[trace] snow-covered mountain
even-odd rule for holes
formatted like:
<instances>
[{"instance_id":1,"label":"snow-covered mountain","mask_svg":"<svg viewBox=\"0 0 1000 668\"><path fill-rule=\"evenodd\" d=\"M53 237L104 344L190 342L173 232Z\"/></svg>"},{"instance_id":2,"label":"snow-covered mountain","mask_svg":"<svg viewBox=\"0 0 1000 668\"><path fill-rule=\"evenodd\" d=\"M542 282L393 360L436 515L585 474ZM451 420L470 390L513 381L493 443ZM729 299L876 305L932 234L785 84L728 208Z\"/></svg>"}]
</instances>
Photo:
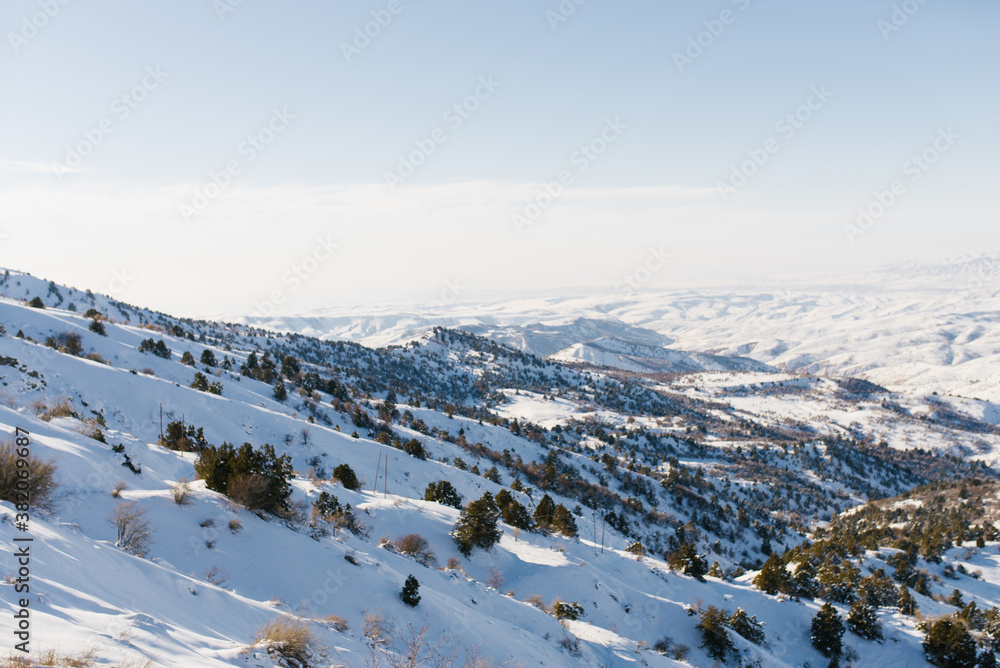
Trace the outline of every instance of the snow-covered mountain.
<instances>
[{"instance_id":1,"label":"snow-covered mountain","mask_svg":"<svg viewBox=\"0 0 1000 668\"><path fill-rule=\"evenodd\" d=\"M10 498L0 500L0 552L4 615L27 609L32 665L215 666L521 665L526 666L712 666L705 627L713 609L726 611L721 632L733 646L721 657L730 665L793 666L826 664L810 640L812 621L827 599L844 619L852 604L837 597L831 571L892 572L897 545L875 543L769 594L753 583L771 552L788 554L790 578L819 528L873 499L910 494L909 508L952 498L950 509L992 507L1000 440L1000 407L987 401L895 391L861 380L745 368L656 378L605 373L594 366L561 364L462 330L433 329L404 347L377 348L172 317L14 272L0 275L0 440L27 448L38 476L50 461L58 487L46 507L31 505L27 524ZM925 518L914 519L914 571L925 579L913 597L925 617L957 613L952 590L985 611L1000 604L1000 557L994 517L940 513L949 523L933 529L937 544L923 546ZM853 665L926 665L917 618L888 606L873 610L885 642L846 633L842 658ZM450 534L486 493L526 510L501 515L497 543L464 554ZM238 478L217 478L229 458L211 459L224 443L249 444L243 456L275 459ZM138 514L151 535L141 550L109 520L124 509ZM606 343L624 359L657 359L663 339L646 334L647 348ZM405 662L418 641L426 654L455 652L456 663ZM285 481L286 504L266 511L251 482L276 495ZM13 480L15 449L0 449L0 485ZM415 608L400 599L410 575L420 581ZM442 480L450 483L466 510L433 491ZM15 538L32 537L26 575ZM313 649L310 658L296 652L290 627ZM741 608L762 627L733 622Z\"/></svg>"},{"instance_id":2,"label":"snow-covered mountain","mask_svg":"<svg viewBox=\"0 0 1000 668\"><path fill-rule=\"evenodd\" d=\"M686 373L701 371L777 371L772 367L746 357L729 357L699 353L687 353L662 347L634 343L615 338L602 338L575 344L550 356L554 360L572 363L581 363L645 374Z\"/></svg>"},{"instance_id":3,"label":"snow-covered mountain","mask_svg":"<svg viewBox=\"0 0 1000 668\"><path fill-rule=\"evenodd\" d=\"M1000 401L1000 252L946 261L896 265L867 274L793 280L751 282L735 286L623 295L521 299L481 303L433 304L424 309L381 307L368 315L354 308L348 317L342 308L330 308L301 317L242 318L237 320L268 328L379 345L407 342L435 326L462 327L544 357L601 338L643 345L668 346L671 350L722 356L743 356L783 370L860 377L891 388L959 395ZM587 345L563 355L594 354ZM620 357L605 358L616 364Z\"/></svg>"}]
</instances>

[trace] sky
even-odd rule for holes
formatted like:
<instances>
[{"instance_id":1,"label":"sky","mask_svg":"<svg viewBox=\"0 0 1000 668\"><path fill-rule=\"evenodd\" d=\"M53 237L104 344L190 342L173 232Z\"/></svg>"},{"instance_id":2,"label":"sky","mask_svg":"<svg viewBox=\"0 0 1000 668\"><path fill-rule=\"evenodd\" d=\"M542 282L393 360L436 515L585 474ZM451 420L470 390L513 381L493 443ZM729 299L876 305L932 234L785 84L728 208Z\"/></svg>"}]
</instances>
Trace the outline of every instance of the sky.
<instances>
[{"instance_id":1,"label":"sky","mask_svg":"<svg viewBox=\"0 0 1000 668\"><path fill-rule=\"evenodd\" d=\"M427 302L531 291L535 294L613 291L625 280L647 290L811 272L855 271L893 263L1000 249L995 182L1000 135L1000 42L995 37L1000 4L989 0L690 1L526 0L366 0L359 2L244 0L33 0L7 0L0 9L0 265L178 315L247 314L270 308L287 313L329 305Z\"/></svg>"}]
</instances>

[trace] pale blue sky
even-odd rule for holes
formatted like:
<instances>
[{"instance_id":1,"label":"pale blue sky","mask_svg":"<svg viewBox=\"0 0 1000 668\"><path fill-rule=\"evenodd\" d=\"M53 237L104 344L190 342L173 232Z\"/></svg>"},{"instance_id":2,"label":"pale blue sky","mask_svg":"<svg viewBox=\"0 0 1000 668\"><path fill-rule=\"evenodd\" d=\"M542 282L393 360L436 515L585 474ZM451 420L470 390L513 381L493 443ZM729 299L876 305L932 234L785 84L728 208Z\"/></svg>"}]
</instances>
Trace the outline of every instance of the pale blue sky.
<instances>
[{"instance_id":1,"label":"pale blue sky","mask_svg":"<svg viewBox=\"0 0 1000 668\"><path fill-rule=\"evenodd\" d=\"M1000 146L1000 44L995 38L1000 6L986 0L657 2L585 1L553 29L560 2L395 0L354 2L201 1L11 0L0 9L4 38L0 52L0 264L102 292L121 270L131 278L115 294L128 301L184 314L248 311L273 289L281 290L285 310L346 302L435 300L448 280L459 278L470 299L478 290L590 288L609 289L645 262L651 247L669 250L673 258L646 283L652 289L724 277L861 268L901 260L997 249L996 157ZM512 219L564 169L572 177L559 196L518 232ZM861 235L844 231L894 180L903 183L900 197ZM716 186L768 145L767 162L723 201ZM422 140L435 150L393 191L385 178ZM349 62L342 51L374 13L392 18ZM228 186L198 209L196 196L230 162L238 167ZM74 161L67 149L95 144L74 173L55 174L54 164ZM592 161L576 151L602 134L614 140ZM675 54L687 50L691 38L705 45L679 72ZM286 275L314 255L322 257L298 284ZM800 128L775 124L810 101ZM927 149L937 162L915 172L907 160ZM913 12L891 33L894 6ZM447 111L478 90L463 117ZM940 130L959 136L932 148ZM262 142L258 151L244 141L263 130ZM811 90L829 91L829 99L810 98ZM339 246L327 254L318 238Z\"/></svg>"}]
</instances>

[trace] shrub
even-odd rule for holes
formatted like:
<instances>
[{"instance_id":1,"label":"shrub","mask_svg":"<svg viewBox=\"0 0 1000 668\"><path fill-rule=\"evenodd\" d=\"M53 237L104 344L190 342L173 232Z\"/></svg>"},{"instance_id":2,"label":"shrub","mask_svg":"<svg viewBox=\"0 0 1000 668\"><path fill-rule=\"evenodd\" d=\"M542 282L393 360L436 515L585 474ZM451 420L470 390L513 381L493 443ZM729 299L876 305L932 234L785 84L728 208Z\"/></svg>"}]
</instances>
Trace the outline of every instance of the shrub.
<instances>
[{"instance_id":1,"label":"shrub","mask_svg":"<svg viewBox=\"0 0 1000 668\"><path fill-rule=\"evenodd\" d=\"M106 330L104 324L100 320L92 320L89 326L89 331L97 334L101 336L107 336Z\"/></svg>"},{"instance_id":2,"label":"shrub","mask_svg":"<svg viewBox=\"0 0 1000 668\"><path fill-rule=\"evenodd\" d=\"M584 614L584 609L578 602L567 602L557 599L551 605L552 614L558 619L579 620Z\"/></svg>"},{"instance_id":3,"label":"shrub","mask_svg":"<svg viewBox=\"0 0 1000 668\"><path fill-rule=\"evenodd\" d=\"M183 480L183 479L171 485L171 494L175 504L182 506L190 503L189 497L190 491L187 481Z\"/></svg>"},{"instance_id":4,"label":"shrub","mask_svg":"<svg viewBox=\"0 0 1000 668\"><path fill-rule=\"evenodd\" d=\"M114 509L108 520L116 529L117 535L115 545L128 552L142 558L148 551L152 536L152 529L144 509L136 502L120 502Z\"/></svg>"},{"instance_id":5,"label":"shrub","mask_svg":"<svg viewBox=\"0 0 1000 668\"><path fill-rule=\"evenodd\" d=\"M254 639L254 643L267 645L269 652L274 653L286 660L290 665L302 668L308 668L318 653L314 647L316 640L315 636L304 621L287 617L277 617L257 630Z\"/></svg>"},{"instance_id":6,"label":"shrub","mask_svg":"<svg viewBox=\"0 0 1000 668\"><path fill-rule=\"evenodd\" d=\"M76 417L76 414L71 403L68 399L62 399L49 408L42 405L42 410L39 416L42 420L48 422L55 418L66 417Z\"/></svg>"},{"instance_id":7,"label":"shrub","mask_svg":"<svg viewBox=\"0 0 1000 668\"><path fill-rule=\"evenodd\" d=\"M423 445L419 440L414 438L404 444L403 448L406 453L418 459L425 460L427 459L427 453Z\"/></svg>"},{"instance_id":8,"label":"shrub","mask_svg":"<svg viewBox=\"0 0 1000 668\"><path fill-rule=\"evenodd\" d=\"M399 553L409 555L415 558L419 564L429 567L436 565L436 558L433 550L426 538L419 534L415 533L411 533L398 538L393 542L393 546Z\"/></svg>"},{"instance_id":9,"label":"shrub","mask_svg":"<svg viewBox=\"0 0 1000 668\"><path fill-rule=\"evenodd\" d=\"M330 614L323 618L323 621L329 624L337 631L343 633L349 630L349 622L343 617L336 614Z\"/></svg>"},{"instance_id":10,"label":"shrub","mask_svg":"<svg viewBox=\"0 0 1000 668\"><path fill-rule=\"evenodd\" d=\"M429 483L424 494L424 500L435 502L450 506L456 508L461 508L462 504L462 497L448 480L441 480L441 481Z\"/></svg>"},{"instance_id":11,"label":"shrub","mask_svg":"<svg viewBox=\"0 0 1000 668\"><path fill-rule=\"evenodd\" d=\"M502 533L497 524L499 519L500 512L491 494L487 492L479 499L470 503L461 513L451 534L460 551L464 556L469 557L473 549L478 547L488 551L499 541Z\"/></svg>"},{"instance_id":12,"label":"shrub","mask_svg":"<svg viewBox=\"0 0 1000 668\"><path fill-rule=\"evenodd\" d=\"M370 640L378 642L386 638L389 628L384 616L379 612L365 612L362 617L363 623L363 635Z\"/></svg>"},{"instance_id":13,"label":"shrub","mask_svg":"<svg viewBox=\"0 0 1000 668\"><path fill-rule=\"evenodd\" d=\"M216 358L211 350L206 349L202 353L200 359L201 363L206 366L210 367L214 367L218 364Z\"/></svg>"},{"instance_id":14,"label":"shrub","mask_svg":"<svg viewBox=\"0 0 1000 668\"><path fill-rule=\"evenodd\" d=\"M346 464L339 464L333 471L332 478L341 482L346 489L353 490L360 490L360 485L357 476L351 467Z\"/></svg>"},{"instance_id":15,"label":"shrub","mask_svg":"<svg viewBox=\"0 0 1000 668\"><path fill-rule=\"evenodd\" d=\"M406 580L400 595L403 603L411 607L416 607L419 603L421 598L418 592L419 590L419 582L413 575L409 575Z\"/></svg>"},{"instance_id":16,"label":"shrub","mask_svg":"<svg viewBox=\"0 0 1000 668\"><path fill-rule=\"evenodd\" d=\"M51 510L54 504L53 494L57 487L54 460L42 460L31 454L27 447L18 448L11 442L0 442L0 499L14 504L27 503L34 507ZM27 462L27 468L18 468L17 463L20 458ZM27 478L20 477L19 471L26 471L30 474Z\"/></svg>"},{"instance_id":17,"label":"shrub","mask_svg":"<svg viewBox=\"0 0 1000 668\"><path fill-rule=\"evenodd\" d=\"M41 309L45 309L45 305L41 298L36 296L28 302L28 305L33 308Z\"/></svg>"},{"instance_id":18,"label":"shrub","mask_svg":"<svg viewBox=\"0 0 1000 668\"><path fill-rule=\"evenodd\" d=\"M237 494L241 500L237 501L252 510L260 510L271 513L281 513L288 511L288 500L292 490L289 482L293 469L287 455L277 456L270 445L266 444L259 450L253 448L249 443L245 443L238 449L227 442L218 447L208 446L202 451L195 465L196 473L205 480L208 488L227 495L236 500L231 494Z\"/></svg>"},{"instance_id":19,"label":"shrub","mask_svg":"<svg viewBox=\"0 0 1000 668\"><path fill-rule=\"evenodd\" d=\"M182 355L181 359L181 363L190 366L195 366L195 360L193 356L190 351L185 351Z\"/></svg>"},{"instance_id":20,"label":"shrub","mask_svg":"<svg viewBox=\"0 0 1000 668\"><path fill-rule=\"evenodd\" d=\"M142 353L151 353L160 358L169 359L171 358L171 352L163 340L154 341L152 338L141 340L138 350Z\"/></svg>"}]
</instances>

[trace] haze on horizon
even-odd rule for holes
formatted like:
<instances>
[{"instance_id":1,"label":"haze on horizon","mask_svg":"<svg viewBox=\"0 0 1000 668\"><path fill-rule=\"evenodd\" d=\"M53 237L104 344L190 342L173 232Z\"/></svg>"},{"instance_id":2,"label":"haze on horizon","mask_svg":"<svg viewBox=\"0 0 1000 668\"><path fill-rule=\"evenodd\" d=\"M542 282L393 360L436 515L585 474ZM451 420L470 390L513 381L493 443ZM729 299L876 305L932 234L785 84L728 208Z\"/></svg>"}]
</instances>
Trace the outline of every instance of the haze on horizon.
<instances>
[{"instance_id":1,"label":"haze on horizon","mask_svg":"<svg viewBox=\"0 0 1000 668\"><path fill-rule=\"evenodd\" d=\"M252 312L255 304L280 289L285 312L331 304L432 302L450 285L462 285L462 296L607 290L644 266L657 265L641 287L655 290L763 276L840 273L1000 249L995 190L1000 47L993 33L1000 7L985 2L849 1L833 4L728 0L709 3L563 1L486 4L392 0L330 5L313 0L291 6L266 1L138 5L121 0L94 4L15 0L1 7L0 87L12 93L0 110L0 265L180 315Z\"/></svg>"}]
</instances>

